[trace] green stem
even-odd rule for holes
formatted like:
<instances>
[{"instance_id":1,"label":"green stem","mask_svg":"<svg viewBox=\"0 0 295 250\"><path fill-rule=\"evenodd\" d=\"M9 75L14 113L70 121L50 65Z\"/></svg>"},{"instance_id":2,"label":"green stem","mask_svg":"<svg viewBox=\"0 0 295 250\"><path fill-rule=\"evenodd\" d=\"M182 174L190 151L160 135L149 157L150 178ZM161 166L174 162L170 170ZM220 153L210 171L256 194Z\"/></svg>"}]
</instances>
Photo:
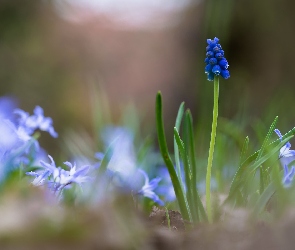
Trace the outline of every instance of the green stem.
<instances>
[{"instance_id":1,"label":"green stem","mask_svg":"<svg viewBox=\"0 0 295 250\"><path fill-rule=\"evenodd\" d=\"M165 207L166 213L167 225L170 232L171 230L171 224L170 220L169 211L167 207Z\"/></svg>"},{"instance_id":2,"label":"green stem","mask_svg":"<svg viewBox=\"0 0 295 250\"><path fill-rule=\"evenodd\" d=\"M212 216L211 195L211 173L213 158L215 142L216 134L217 123L218 113L218 109L219 89L219 77L215 75L214 80L214 100L213 113L213 117L211 135L211 139L210 143L208 161L206 179L206 206L208 218L209 223L212 223L213 219Z\"/></svg>"}]
</instances>

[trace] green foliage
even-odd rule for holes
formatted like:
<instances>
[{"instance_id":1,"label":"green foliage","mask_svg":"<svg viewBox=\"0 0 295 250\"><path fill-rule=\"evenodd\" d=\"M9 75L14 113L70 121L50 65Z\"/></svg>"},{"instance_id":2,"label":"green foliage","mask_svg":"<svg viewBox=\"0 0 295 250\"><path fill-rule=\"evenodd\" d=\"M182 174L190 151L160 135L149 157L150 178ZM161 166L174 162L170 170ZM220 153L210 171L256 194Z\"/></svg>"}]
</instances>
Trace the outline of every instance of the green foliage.
<instances>
[{"instance_id":1,"label":"green foliage","mask_svg":"<svg viewBox=\"0 0 295 250\"><path fill-rule=\"evenodd\" d=\"M221 204L215 202L213 211L220 211L218 207L229 203L232 207L241 206L250 208L255 216L258 216L269 208L270 204L275 213L284 209L288 202L288 197L281 181L282 177L278 159L279 151L295 134L295 127L284 135L282 141L279 139L271 140L279 118L276 116L264 138L260 149L253 153L248 155L249 148L253 148L256 145L250 145L250 141L248 136L245 138L244 143L239 142L237 145L240 152L240 158L235 158L237 168L228 189L228 195L224 202ZM174 145L175 167L169 155L163 127L161 94L158 92L156 106L158 136L161 152L166 165L169 171L175 191L179 206L181 210L188 213L186 218L195 223L202 221L208 221L208 215L205 211L198 189L198 179L203 178L200 172L202 163L201 159L197 159L196 155L195 140L192 117L190 110L185 111L184 103L181 103L177 116L176 123L174 129ZM242 134L239 134L236 128L234 138L229 133L227 140L231 138L235 141L241 141ZM231 150L223 145L216 148L220 151L218 154L230 154L225 150ZM223 127L234 127L234 123L223 120ZM181 178L181 166L182 164L185 179ZM214 168L218 167L219 162L214 162ZM220 174L219 178L226 178ZM273 203L280 203L274 207ZM214 173L223 173L217 171ZM183 125L181 130L181 124Z\"/></svg>"},{"instance_id":2,"label":"green foliage","mask_svg":"<svg viewBox=\"0 0 295 250\"><path fill-rule=\"evenodd\" d=\"M157 127L158 139L159 144L161 153L164 161L166 165L169 172L174 189L176 197L177 198L180 210L184 219L188 221L192 221L189 208L185 197L184 192L181 186L180 181L177 175L172 161L168 151L164 129L162 110L162 97L160 92L158 92L156 99L156 123Z\"/></svg>"}]
</instances>

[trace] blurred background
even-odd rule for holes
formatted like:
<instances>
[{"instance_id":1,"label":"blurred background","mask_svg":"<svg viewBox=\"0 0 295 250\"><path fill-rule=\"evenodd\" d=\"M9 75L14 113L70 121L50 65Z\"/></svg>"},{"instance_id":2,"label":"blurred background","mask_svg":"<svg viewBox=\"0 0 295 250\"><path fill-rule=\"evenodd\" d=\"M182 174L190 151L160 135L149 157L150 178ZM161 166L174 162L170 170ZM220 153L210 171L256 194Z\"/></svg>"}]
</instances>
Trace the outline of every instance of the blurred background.
<instances>
[{"instance_id":1,"label":"blurred background","mask_svg":"<svg viewBox=\"0 0 295 250\"><path fill-rule=\"evenodd\" d=\"M295 105L294 94L295 87L293 76L295 70L293 40L295 35L294 24L294 13L295 2L288 0L275 1L263 0L235 0L107 0L0 0L0 96L8 95L18 98L19 107L31 113L36 105L43 107L46 115L53 118L56 131L62 136L68 130L84 130L91 136L95 136L91 97L94 91L101 92L96 95L107 101L112 123L119 122L123 107L133 103L142 121L140 127L144 133L155 135L154 107L156 91L162 90L164 105L164 117L167 129L168 139L172 143L173 126L179 105L183 100L192 111L198 134L198 145L207 149L211 125L213 98L213 83L207 81L204 69L206 38L219 37L229 63L231 76L228 80L220 79L220 130L229 131L222 123L231 119L237 130L241 129L250 134L258 128L269 126L275 116L279 116L279 127L284 133L294 126L295 113L291 108ZM42 133L41 144L52 156L60 150L60 139L55 140ZM107 106L97 106L95 112L104 113Z\"/></svg>"}]
</instances>

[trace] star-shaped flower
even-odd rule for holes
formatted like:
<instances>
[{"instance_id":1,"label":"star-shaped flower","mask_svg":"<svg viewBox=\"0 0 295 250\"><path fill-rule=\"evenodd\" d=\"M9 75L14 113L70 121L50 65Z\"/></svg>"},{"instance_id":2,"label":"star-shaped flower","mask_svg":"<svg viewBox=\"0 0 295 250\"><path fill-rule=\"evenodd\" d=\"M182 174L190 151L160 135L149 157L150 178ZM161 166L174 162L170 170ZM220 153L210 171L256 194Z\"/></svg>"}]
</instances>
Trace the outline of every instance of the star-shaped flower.
<instances>
[{"instance_id":1,"label":"star-shaped flower","mask_svg":"<svg viewBox=\"0 0 295 250\"><path fill-rule=\"evenodd\" d=\"M290 150L291 146L291 145L288 141L280 150L279 158L281 159L282 158L295 156L295 150ZM280 140L282 141L282 135L278 129L275 129L274 132L278 135Z\"/></svg>"},{"instance_id":2,"label":"star-shaped flower","mask_svg":"<svg viewBox=\"0 0 295 250\"><path fill-rule=\"evenodd\" d=\"M33 185L38 186L48 184L49 189L53 191L55 194L59 191L73 183L81 184L88 181L92 181L92 178L86 175L91 167L87 165L82 167L76 170L76 165L69 162L65 162L63 163L71 169L69 171L65 170L60 167L56 167L55 163L52 157L48 155L52 163L47 163L43 161L40 161L41 165L44 170L40 172L28 172L25 174L36 177L35 178L32 183Z\"/></svg>"},{"instance_id":3,"label":"star-shaped flower","mask_svg":"<svg viewBox=\"0 0 295 250\"><path fill-rule=\"evenodd\" d=\"M158 186L158 184L161 180L161 178L159 177L155 178L150 181L149 180L148 176L145 171L144 171L140 169L138 171L144 176L145 182L143 186L138 192L137 194L142 195L151 199L155 202L162 206L165 204L153 190Z\"/></svg>"},{"instance_id":4,"label":"star-shaped flower","mask_svg":"<svg viewBox=\"0 0 295 250\"><path fill-rule=\"evenodd\" d=\"M44 113L43 109L39 106L36 106L34 110L34 115L30 115L26 112L20 109L17 109L13 112L18 115L19 115L19 125L26 131L28 135L32 135L33 134L35 130L40 129L41 131L45 131L49 133L54 138L58 137L58 135L55 131L52 124L53 122L51 118L49 117L44 117Z\"/></svg>"},{"instance_id":5,"label":"star-shaped flower","mask_svg":"<svg viewBox=\"0 0 295 250\"><path fill-rule=\"evenodd\" d=\"M295 173L295 169L293 165L289 171L289 169L287 165L284 165L284 174L283 181L282 181L284 186L287 188L291 186Z\"/></svg>"}]
</instances>

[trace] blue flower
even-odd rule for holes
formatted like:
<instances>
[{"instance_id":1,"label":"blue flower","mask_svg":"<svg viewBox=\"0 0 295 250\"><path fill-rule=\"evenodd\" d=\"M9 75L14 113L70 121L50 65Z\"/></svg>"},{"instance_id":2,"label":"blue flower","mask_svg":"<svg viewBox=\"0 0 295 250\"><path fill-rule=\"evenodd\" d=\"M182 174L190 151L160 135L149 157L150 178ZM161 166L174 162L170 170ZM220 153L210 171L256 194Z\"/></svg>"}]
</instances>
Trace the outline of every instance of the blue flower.
<instances>
[{"instance_id":1,"label":"blue flower","mask_svg":"<svg viewBox=\"0 0 295 250\"><path fill-rule=\"evenodd\" d=\"M17 103L16 99L8 96L2 96L4 97L0 97L0 119L6 119L11 120L14 124L13 115L13 110L17 108Z\"/></svg>"},{"instance_id":2,"label":"blue flower","mask_svg":"<svg viewBox=\"0 0 295 250\"><path fill-rule=\"evenodd\" d=\"M291 186L295 173L295 169L293 165L289 171L289 169L287 165L284 165L284 173L283 182L282 180L284 187L286 187L287 188Z\"/></svg>"},{"instance_id":3,"label":"blue flower","mask_svg":"<svg viewBox=\"0 0 295 250\"><path fill-rule=\"evenodd\" d=\"M288 141L280 150L279 158L281 159L282 158L290 157L295 156L295 150L290 150L291 146L291 145ZM275 129L274 132L278 135L280 140L282 141L282 135L278 129Z\"/></svg>"},{"instance_id":4,"label":"blue flower","mask_svg":"<svg viewBox=\"0 0 295 250\"><path fill-rule=\"evenodd\" d=\"M145 182L143 186L137 193L137 194L142 195L151 199L155 202L162 206L165 204L153 190L158 186L158 184L161 180L161 178L159 177L155 178L150 181L145 171L138 169L139 172L144 176Z\"/></svg>"},{"instance_id":5,"label":"blue flower","mask_svg":"<svg viewBox=\"0 0 295 250\"><path fill-rule=\"evenodd\" d=\"M40 129L41 131L45 131L49 133L54 138L58 137L58 135L55 131L52 124L53 122L51 118L49 117L44 117L44 113L42 108L40 106L36 106L34 110L34 115L30 116L29 113L26 112L20 109L17 109L13 112L21 117L19 119L19 124L22 129L29 135L33 134L35 130Z\"/></svg>"},{"instance_id":6,"label":"blue flower","mask_svg":"<svg viewBox=\"0 0 295 250\"><path fill-rule=\"evenodd\" d=\"M104 157L105 156L104 153L100 152L96 152L94 157L98 160L94 165L95 166L93 167L98 169L99 168Z\"/></svg>"},{"instance_id":7,"label":"blue flower","mask_svg":"<svg viewBox=\"0 0 295 250\"><path fill-rule=\"evenodd\" d=\"M173 185L172 184L171 178L167 169L166 166L165 166L158 168L158 175L162 177L162 181L158 188L157 187L157 192L162 196L163 196L165 201L168 202L172 202L176 200L176 197Z\"/></svg>"},{"instance_id":8,"label":"blue flower","mask_svg":"<svg viewBox=\"0 0 295 250\"><path fill-rule=\"evenodd\" d=\"M219 39L215 37L213 40L207 38L207 42L208 46L206 48L207 53L206 54L205 64L206 62L205 71L206 75L207 73L207 78L210 82L214 80L214 76L218 76L221 75L224 79L228 79L230 76L230 74L228 70L229 65L225 57L224 56L224 50L223 52L221 45L217 42L219 42Z\"/></svg>"},{"instance_id":9,"label":"blue flower","mask_svg":"<svg viewBox=\"0 0 295 250\"><path fill-rule=\"evenodd\" d=\"M52 163L47 163L43 161L40 161L43 171L37 172L28 172L25 174L36 177L35 178L32 183L33 185L38 186L48 184L49 189L53 191L55 195L56 194L63 189L73 183L81 184L92 180L92 178L86 175L91 167L87 165L82 167L76 170L76 165L69 162L65 162L63 163L71 169L69 171L65 170L60 167L56 167L56 165L52 157L48 155Z\"/></svg>"},{"instance_id":10,"label":"blue flower","mask_svg":"<svg viewBox=\"0 0 295 250\"><path fill-rule=\"evenodd\" d=\"M10 152L21 145L21 141L20 141L14 125L13 123L12 123L8 120L4 119L4 120L0 118L0 153L4 154L4 152Z\"/></svg>"},{"instance_id":11,"label":"blue flower","mask_svg":"<svg viewBox=\"0 0 295 250\"><path fill-rule=\"evenodd\" d=\"M295 150L290 150L291 146L292 145L288 142L280 149L279 158L284 169L284 175L283 180L282 182L285 187L290 187L295 174L295 169L293 165L290 170L290 172L288 165L292 163L294 160L295 154ZM281 133L278 129L275 129L274 131L278 136L281 141L282 141L283 137Z\"/></svg>"},{"instance_id":12,"label":"blue flower","mask_svg":"<svg viewBox=\"0 0 295 250\"><path fill-rule=\"evenodd\" d=\"M117 127L109 126L104 129L102 135L103 142L106 146L111 148L112 155L107 167L108 171L113 172L116 177L112 180L120 186L124 186L129 187L132 189L135 187L134 182L137 169L136 155L135 151L134 142L134 135L132 131L126 128L122 127Z\"/></svg>"}]
</instances>

